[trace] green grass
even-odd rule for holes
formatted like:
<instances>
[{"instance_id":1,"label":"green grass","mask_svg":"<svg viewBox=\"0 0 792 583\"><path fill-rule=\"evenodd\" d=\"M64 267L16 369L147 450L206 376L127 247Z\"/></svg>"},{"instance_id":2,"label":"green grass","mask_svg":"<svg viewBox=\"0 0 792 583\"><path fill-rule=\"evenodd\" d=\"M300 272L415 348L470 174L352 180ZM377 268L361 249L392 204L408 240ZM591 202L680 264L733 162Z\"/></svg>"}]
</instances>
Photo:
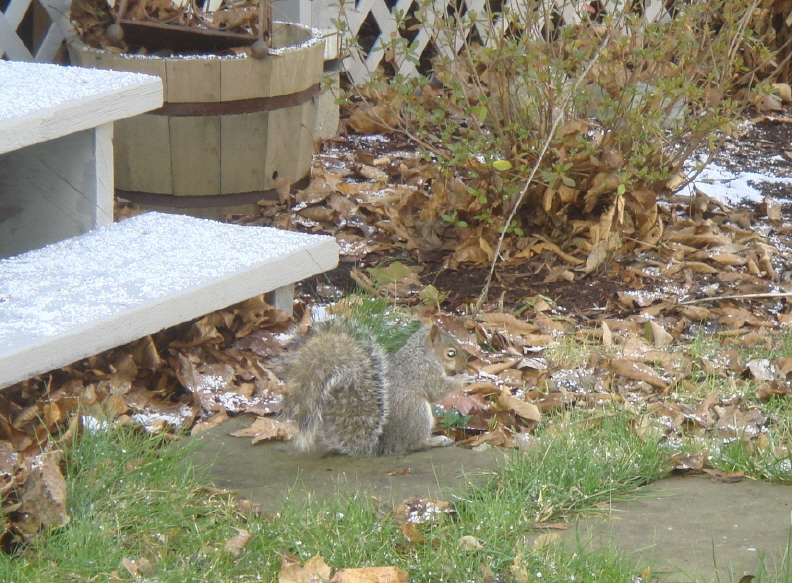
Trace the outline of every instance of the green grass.
<instances>
[{"instance_id":1,"label":"green grass","mask_svg":"<svg viewBox=\"0 0 792 583\"><path fill-rule=\"evenodd\" d=\"M213 573L227 573L232 563L227 555L217 551L236 531L232 528L241 524L228 497L210 497L202 491L199 478L179 464L186 450L173 446L161 438L109 424L106 429L84 434L66 455L66 474L71 521L66 527L46 533L35 540L35 544L17 557L0 556L0 581L47 582L109 580L111 572L118 571L123 579L131 578L121 566L122 559L146 559L157 567L157 581L185 581L184 574L190 573L194 580L214 580Z\"/></svg>"}]
</instances>

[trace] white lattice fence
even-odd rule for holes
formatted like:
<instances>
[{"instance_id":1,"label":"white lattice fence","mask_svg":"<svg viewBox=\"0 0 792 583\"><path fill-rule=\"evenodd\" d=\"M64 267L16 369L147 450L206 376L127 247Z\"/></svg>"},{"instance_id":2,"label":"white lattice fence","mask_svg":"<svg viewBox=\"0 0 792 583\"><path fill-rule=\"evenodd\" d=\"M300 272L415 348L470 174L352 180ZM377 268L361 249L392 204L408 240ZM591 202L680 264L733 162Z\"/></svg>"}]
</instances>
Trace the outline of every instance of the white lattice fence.
<instances>
[{"instance_id":1,"label":"white lattice fence","mask_svg":"<svg viewBox=\"0 0 792 583\"><path fill-rule=\"evenodd\" d=\"M368 50L352 51L345 57L344 66L354 83L362 83L381 65L385 56L384 49L399 33L395 14L407 14L416 9L415 0L396 0L391 8L386 0L342 0L334 9L345 24L344 35L348 41L361 35L371 35L373 30L376 37ZM586 7L591 4L592 0L545 0L550 6L535 0L513 0L503 3L503 10L539 11L534 23L541 29L547 16L553 17L554 25L573 24L580 22L582 16L588 12ZM419 27L413 41L414 54L420 55L431 45L435 51L450 56L459 50L467 31L462 32L451 46L446 42L436 43L434 20L430 17ZM428 12L441 19L450 8L457 13L473 11L480 15L486 14L488 0L433 0ZM660 21L671 17L666 7L670 0L643 0L643 13L647 21ZM614 14L623 10L625 0L608 0L601 2L602 12ZM416 72L415 62L403 59L397 62L398 72L409 76ZM486 40L491 33L491 29L482 19L473 25L480 40Z\"/></svg>"},{"instance_id":2,"label":"white lattice fence","mask_svg":"<svg viewBox=\"0 0 792 583\"><path fill-rule=\"evenodd\" d=\"M0 58L22 61L51 62L58 51L67 33L71 27L68 21L68 10L69 0L10 0L4 10L0 11ZM36 25L44 28L40 42L35 50L31 51L25 44L18 32L19 28L28 13L35 8L34 1L44 10L40 14L47 22L38 21Z\"/></svg>"}]
</instances>

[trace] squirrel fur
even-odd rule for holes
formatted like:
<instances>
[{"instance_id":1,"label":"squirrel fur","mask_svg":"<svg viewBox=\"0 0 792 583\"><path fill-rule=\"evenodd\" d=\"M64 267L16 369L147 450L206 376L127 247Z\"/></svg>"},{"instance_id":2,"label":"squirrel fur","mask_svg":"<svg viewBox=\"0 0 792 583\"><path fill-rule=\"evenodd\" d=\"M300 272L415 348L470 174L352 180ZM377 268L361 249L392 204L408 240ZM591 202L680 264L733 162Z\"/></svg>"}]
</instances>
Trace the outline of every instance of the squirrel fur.
<instances>
[{"instance_id":1,"label":"squirrel fur","mask_svg":"<svg viewBox=\"0 0 792 583\"><path fill-rule=\"evenodd\" d=\"M350 319L335 319L314 325L311 332L297 338L279 364L279 370L285 378L288 389L284 404L284 414L298 422L299 433L295 441L300 450L312 450L319 444L329 450L353 456L367 456L419 450L439 445L450 445L452 441L443 436L432 438L433 417L430 405L468 383L469 377L464 373L466 358L463 351L455 340L436 326L422 327L410 337L402 348L393 353L387 353L365 326Z\"/></svg>"}]
</instances>

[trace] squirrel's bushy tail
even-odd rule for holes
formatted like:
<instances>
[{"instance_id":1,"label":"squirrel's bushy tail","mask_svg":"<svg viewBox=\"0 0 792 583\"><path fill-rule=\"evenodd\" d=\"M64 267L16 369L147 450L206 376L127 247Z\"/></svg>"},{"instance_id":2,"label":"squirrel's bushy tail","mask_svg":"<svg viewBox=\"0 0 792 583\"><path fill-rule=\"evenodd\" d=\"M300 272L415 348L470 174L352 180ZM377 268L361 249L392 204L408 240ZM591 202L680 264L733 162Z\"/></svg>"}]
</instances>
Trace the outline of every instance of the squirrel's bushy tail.
<instances>
[{"instance_id":1,"label":"squirrel's bushy tail","mask_svg":"<svg viewBox=\"0 0 792 583\"><path fill-rule=\"evenodd\" d=\"M298 423L300 433L296 439L297 447L304 450L312 449L318 439L326 448L350 455L375 455L380 452L380 439L388 412L387 393L387 360L384 352L365 329L351 321L338 319L315 325L311 333L297 338L281 361L279 368L289 387L284 406L284 413Z\"/></svg>"}]
</instances>

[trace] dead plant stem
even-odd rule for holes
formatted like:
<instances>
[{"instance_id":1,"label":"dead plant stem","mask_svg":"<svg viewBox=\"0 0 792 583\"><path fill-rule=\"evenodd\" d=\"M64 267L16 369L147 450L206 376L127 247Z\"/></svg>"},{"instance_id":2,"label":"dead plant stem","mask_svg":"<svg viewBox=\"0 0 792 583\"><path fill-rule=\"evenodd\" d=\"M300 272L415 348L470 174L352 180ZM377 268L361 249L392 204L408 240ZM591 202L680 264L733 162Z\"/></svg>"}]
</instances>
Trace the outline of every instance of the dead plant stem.
<instances>
[{"instance_id":1,"label":"dead plant stem","mask_svg":"<svg viewBox=\"0 0 792 583\"><path fill-rule=\"evenodd\" d=\"M792 292L770 292L768 293L758 293L718 296L694 299L677 303L677 305L689 305L713 301L744 299L762 299L785 298L792 297Z\"/></svg>"}]
</instances>

